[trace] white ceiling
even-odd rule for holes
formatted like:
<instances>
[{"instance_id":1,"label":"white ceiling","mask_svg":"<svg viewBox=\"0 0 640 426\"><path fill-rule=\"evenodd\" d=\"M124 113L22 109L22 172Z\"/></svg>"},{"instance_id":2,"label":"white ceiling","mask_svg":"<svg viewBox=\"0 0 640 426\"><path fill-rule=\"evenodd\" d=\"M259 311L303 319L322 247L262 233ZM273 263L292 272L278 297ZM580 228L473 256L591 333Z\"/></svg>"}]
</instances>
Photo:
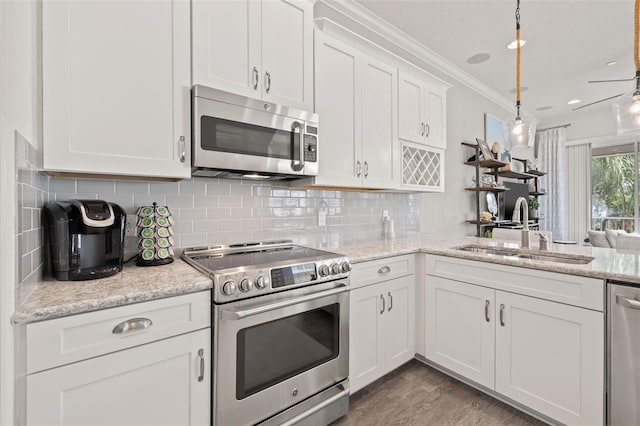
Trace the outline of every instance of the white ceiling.
<instances>
[{"instance_id":1,"label":"white ceiling","mask_svg":"<svg viewBox=\"0 0 640 426\"><path fill-rule=\"evenodd\" d=\"M633 51L633 0L521 0L521 37L528 42L522 49L521 68L521 85L529 88L521 95L523 108L545 123L561 116L574 116L580 112L571 112L572 108L633 90L633 82L588 84L588 80L630 78L634 76ZM506 50L506 45L515 38L515 0L357 0L360 4L501 94L515 101L515 94L509 92L515 88L515 50ZM467 64L467 58L479 53L489 53L489 61L478 64ZM570 106L567 101L580 98L581 103ZM617 65L605 66L610 60L617 60ZM537 110L545 106L553 106L548 110Z\"/></svg>"}]
</instances>

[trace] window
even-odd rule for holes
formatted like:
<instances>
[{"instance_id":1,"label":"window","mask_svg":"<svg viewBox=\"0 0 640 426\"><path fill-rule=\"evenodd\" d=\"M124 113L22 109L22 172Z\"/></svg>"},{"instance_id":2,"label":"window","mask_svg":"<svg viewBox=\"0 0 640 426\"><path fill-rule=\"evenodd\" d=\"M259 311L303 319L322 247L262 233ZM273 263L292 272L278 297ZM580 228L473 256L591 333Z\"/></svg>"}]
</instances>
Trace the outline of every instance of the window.
<instances>
[{"instance_id":1,"label":"window","mask_svg":"<svg viewBox=\"0 0 640 426\"><path fill-rule=\"evenodd\" d=\"M596 230L615 229L623 229L629 232L634 232L639 229L638 182L638 142L635 143L592 149L592 213L591 228Z\"/></svg>"}]
</instances>

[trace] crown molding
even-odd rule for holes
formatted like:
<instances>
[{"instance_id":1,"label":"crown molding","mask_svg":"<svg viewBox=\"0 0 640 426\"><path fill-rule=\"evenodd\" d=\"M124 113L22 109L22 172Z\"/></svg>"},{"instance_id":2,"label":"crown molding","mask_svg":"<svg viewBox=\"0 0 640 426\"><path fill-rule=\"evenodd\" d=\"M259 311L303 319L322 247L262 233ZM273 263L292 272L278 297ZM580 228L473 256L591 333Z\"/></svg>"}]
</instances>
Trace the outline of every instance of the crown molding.
<instances>
[{"instance_id":1,"label":"crown molding","mask_svg":"<svg viewBox=\"0 0 640 426\"><path fill-rule=\"evenodd\" d=\"M408 35L393 25L354 1L355 0L315 0L319 3L322 3L347 17L368 30L380 35L398 48L434 67L460 83L468 87L508 111L514 110L515 106L513 100L507 98L469 74L446 59ZM524 114L531 115L528 111L523 109ZM403 56L406 60L410 60Z\"/></svg>"}]
</instances>

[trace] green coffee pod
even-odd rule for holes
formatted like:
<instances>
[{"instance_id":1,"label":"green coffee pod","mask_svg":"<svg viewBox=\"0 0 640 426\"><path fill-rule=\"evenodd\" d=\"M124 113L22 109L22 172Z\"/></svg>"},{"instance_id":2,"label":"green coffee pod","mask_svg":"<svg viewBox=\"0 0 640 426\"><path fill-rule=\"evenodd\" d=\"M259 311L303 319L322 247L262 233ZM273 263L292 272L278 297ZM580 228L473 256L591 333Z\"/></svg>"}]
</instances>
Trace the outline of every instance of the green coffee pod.
<instances>
[{"instance_id":1,"label":"green coffee pod","mask_svg":"<svg viewBox=\"0 0 640 426\"><path fill-rule=\"evenodd\" d=\"M170 257L169 250L165 248L161 248L159 249L158 249L156 257L160 259L165 259L169 257Z\"/></svg>"},{"instance_id":2,"label":"green coffee pod","mask_svg":"<svg viewBox=\"0 0 640 426\"><path fill-rule=\"evenodd\" d=\"M156 219L156 223L160 226L162 227L166 227L170 226L170 224L168 218L162 217L157 217Z\"/></svg>"},{"instance_id":3,"label":"green coffee pod","mask_svg":"<svg viewBox=\"0 0 640 426\"><path fill-rule=\"evenodd\" d=\"M169 247L169 242L167 238L159 238L157 241L157 243L158 247L165 248Z\"/></svg>"},{"instance_id":4,"label":"green coffee pod","mask_svg":"<svg viewBox=\"0 0 640 426\"><path fill-rule=\"evenodd\" d=\"M150 249L144 249L140 255L144 261L149 261L154 259L154 250Z\"/></svg>"},{"instance_id":5,"label":"green coffee pod","mask_svg":"<svg viewBox=\"0 0 640 426\"><path fill-rule=\"evenodd\" d=\"M152 226L154 222L152 218L148 217L139 220L138 225L139 226L146 228L148 228Z\"/></svg>"},{"instance_id":6,"label":"green coffee pod","mask_svg":"<svg viewBox=\"0 0 640 426\"><path fill-rule=\"evenodd\" d=\"M170 236L171 234L168 228L162 227L161 227L157 229L157 233L159 237L164 238L166 238Z\"/></svg>"},{"instance_id":7,"label":"green coffee pod","mask_svg":"<svg viewBox=\"0 0 640 426\"><path fill-rule=\"evenodd\" d=\"M153 228L142 228L140 232L140 236L143 238L152 238L154 234L154 232Z\"/></svg>"},{"instance_id":8,"label":"green coffee pod","mask_svg":"<svg viewBox=\"0 0 640 426\"><path fill-rule=\"evenodd\" d=\"M141 207L140 207L138 211L138 216L144 217L148 217L151 216L154 212L154 211L153 207L145 206Z\"/></svg>"},{"instance_id":9,"label":"green coffee pod","mask_svg":"<svg viewBox=\"0 0 640 426\"><path fill-rule=\"evenodd\" d=\"M174 256L174 252L172 248L170 247L167 249L170 255L171 256L173 257Z\"/></svg>"},{"instance_id":10,"label":"green coffee pod","mask_svg":"<svg viewBox=\"0 0 640 426\"><path fill-rule=\"evenodd\" d=\"M153 248L155 244L153 239L148 238L141 240L140 246L144 249L148 249Z\"/></svg>"},{"instance_id":11,"label":"green coffee pod","mask_svg":"<svg viewBox=\"0 0 640 426\"><path fill-rule=\"evenodd\" d=\"M171 213L168 208L169 207L163 206L158 206L155 211L158 216L167 217L171 215Z\"/></svg>"},{"instance_id":12,"label":"green coffee pod","mask_svg":"<svg viewBox=\"0 0 640 426\"><path fill-rule=\"evenodd\" d=\"M167 239L169 243L170 247L171 246L175 245L175 243L172 237L168 237Z\"/></svg>"}]
</instances>

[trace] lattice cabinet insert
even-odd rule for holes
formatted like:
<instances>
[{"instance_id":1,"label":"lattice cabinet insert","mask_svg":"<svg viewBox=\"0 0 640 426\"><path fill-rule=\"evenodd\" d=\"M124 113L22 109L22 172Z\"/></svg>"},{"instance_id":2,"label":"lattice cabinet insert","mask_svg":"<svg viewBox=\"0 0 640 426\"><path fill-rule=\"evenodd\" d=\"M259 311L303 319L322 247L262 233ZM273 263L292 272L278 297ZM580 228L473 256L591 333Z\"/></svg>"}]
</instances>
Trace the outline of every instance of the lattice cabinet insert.
<instances>
[{"instance_id":1,"label":"lattice cabinet insert","mask_svg":"<svg viewBox=\"0 0 640 426\"><path fill-rule=\"evenodd\" d=\"M404 143L402 145L402 186L425 190L431 190L440 192L444 190L444 151L439 149L426 146L420 146Z\"/></svg>"}]
</instances>

